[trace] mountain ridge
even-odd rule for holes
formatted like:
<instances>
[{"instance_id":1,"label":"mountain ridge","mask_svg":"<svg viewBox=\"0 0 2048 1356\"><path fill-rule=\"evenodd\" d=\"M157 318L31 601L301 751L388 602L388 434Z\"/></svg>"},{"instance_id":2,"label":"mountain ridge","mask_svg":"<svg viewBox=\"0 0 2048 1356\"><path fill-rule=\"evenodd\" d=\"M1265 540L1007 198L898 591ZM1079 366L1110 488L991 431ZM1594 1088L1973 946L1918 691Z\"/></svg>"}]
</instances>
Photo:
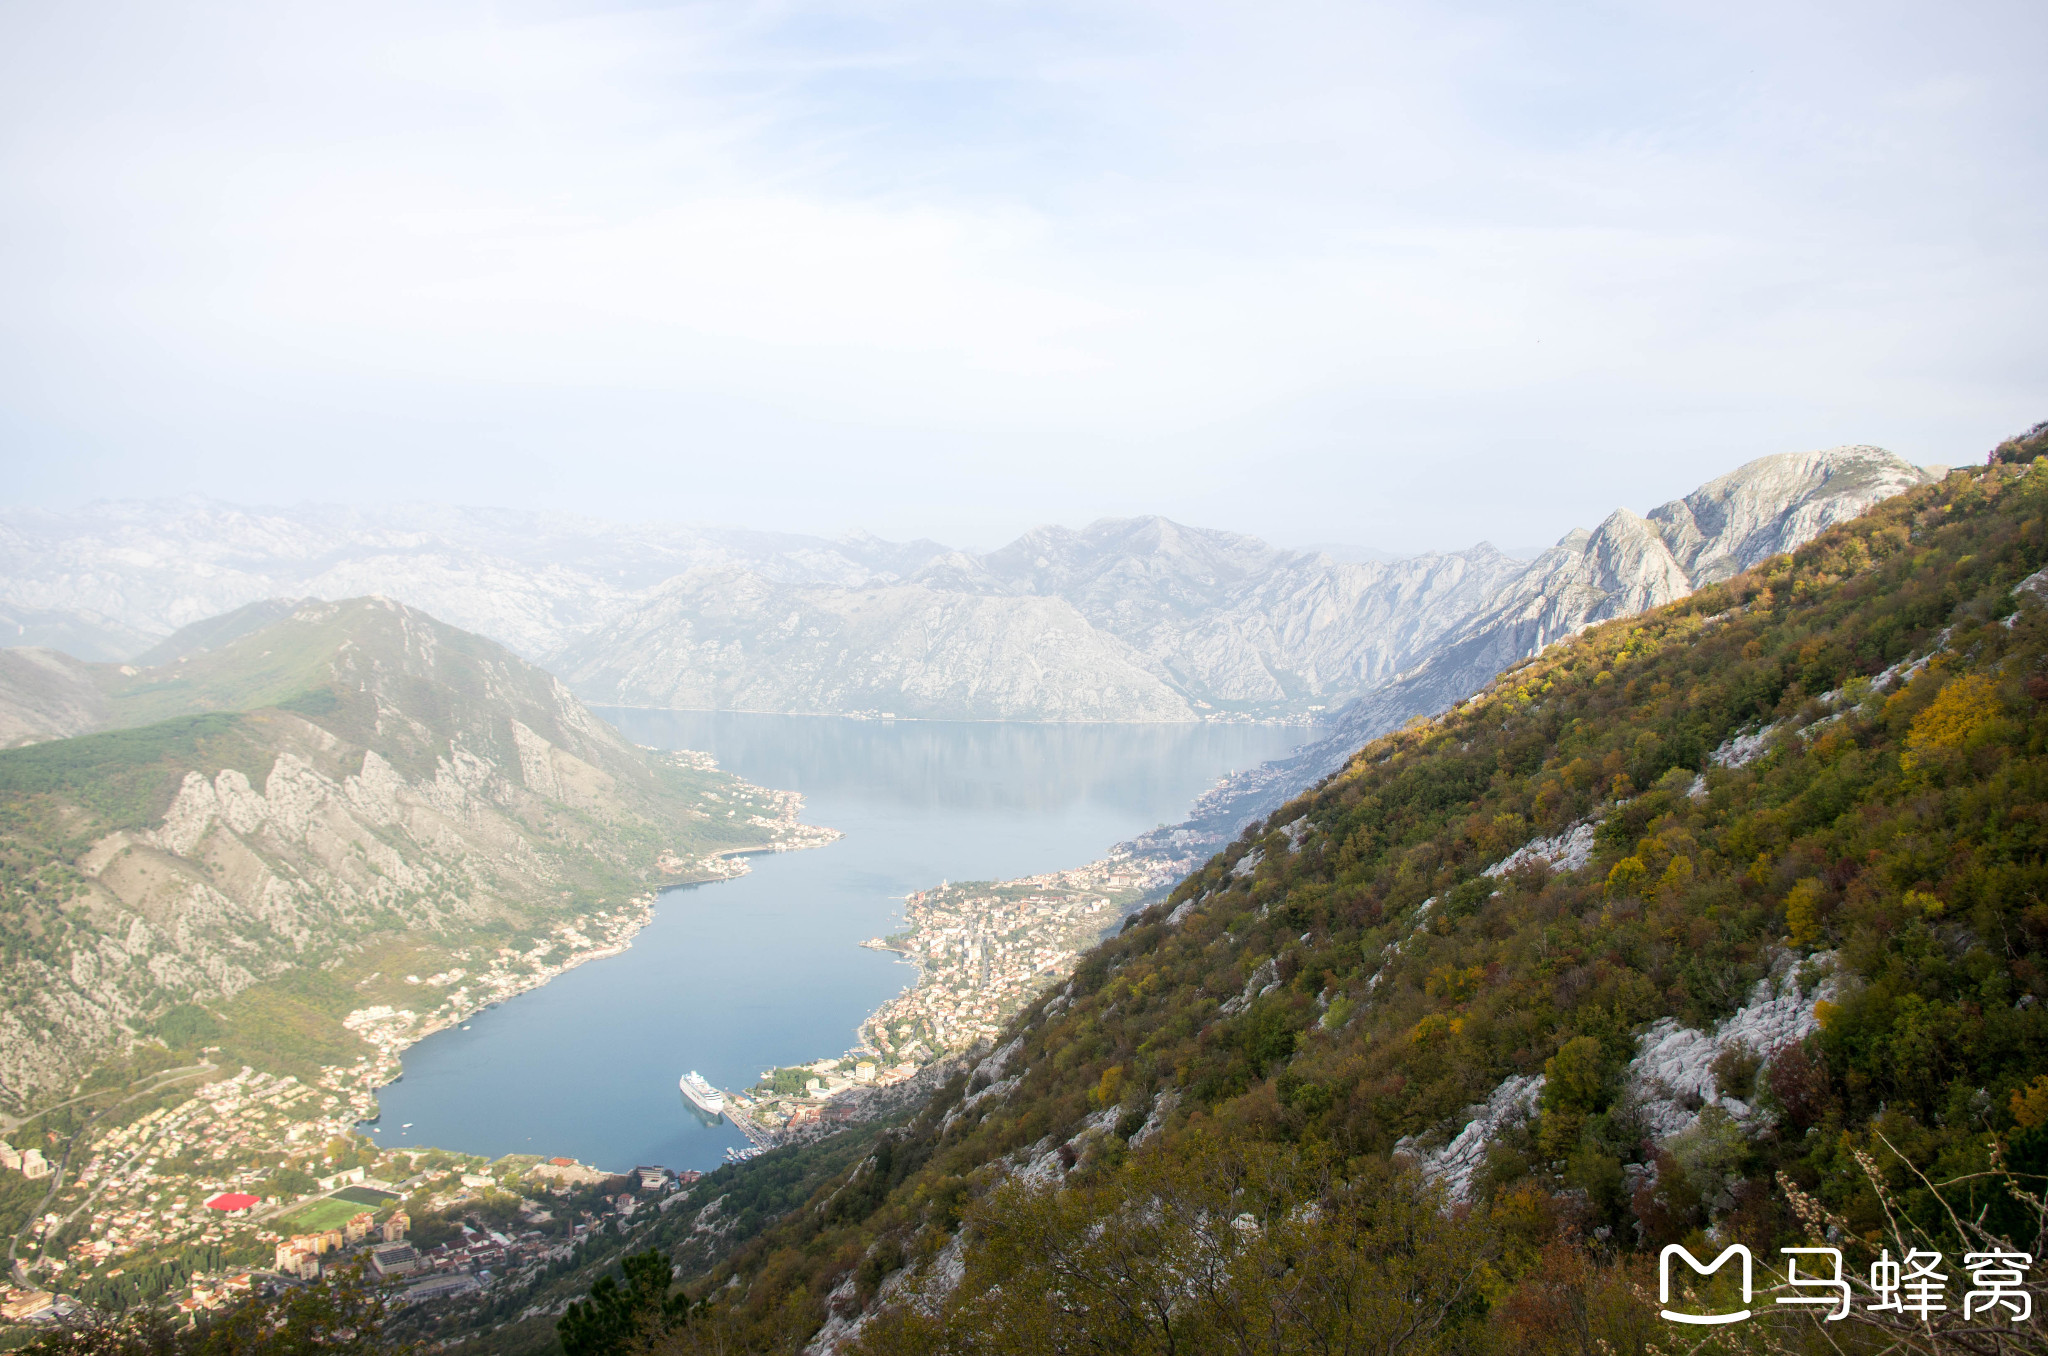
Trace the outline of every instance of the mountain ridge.
<instances>
[{"instance_id":1,"label":"mountain ridge","mask_svg":"<svg viewBox=\"0 0 2048 1356\"><path fill-rule=\"evenodd\" d=\"M1399 678L1507 603L1533 611L1525 626L1546 641L1600 616L1655 604L1776 542L1781 547L1832 521L1826 502L1854 506L1920 473L1878 448L1844 448L1756 461L1644 516L1620 509L1589 535L1591 554L1566 539L1529 562L1486 546L1382 561L1347 561L1151 516L1036 528L985 554L856 534L836 541L725 529L618 525L565 516L409 505L373 513L328 507L262 512L215 504L97 506L88 523L35 514L0 515L0 605L16 608L17 639L62 639L133 657L140 630L160 635L265 597L387 593L488 635L561 672L582 697L602 704L980 719L1188 721L1194 719L1314 720Z\"/></svg>"}]
</instances>

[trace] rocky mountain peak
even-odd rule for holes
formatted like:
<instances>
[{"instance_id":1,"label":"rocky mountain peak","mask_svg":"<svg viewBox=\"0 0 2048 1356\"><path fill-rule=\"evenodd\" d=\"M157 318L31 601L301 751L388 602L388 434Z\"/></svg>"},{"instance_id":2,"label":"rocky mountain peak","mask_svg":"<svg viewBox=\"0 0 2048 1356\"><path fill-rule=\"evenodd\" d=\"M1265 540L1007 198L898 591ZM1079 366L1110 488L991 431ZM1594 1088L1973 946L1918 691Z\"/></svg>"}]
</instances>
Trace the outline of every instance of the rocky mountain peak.
<instances>
[{"instance_id":1,"label":"rocky mountain peak","mask_svg":"<svg viewBox=\"0 0 2048 1356\"><path fill-rule=\"evenodd\" d=\"M1595 531L1578 553L1585 566L1585 584L1605 596L1588 604L1586 620L1636 612L1668 602L1691 591L1692 583L1652 521L1624 507L1614 511Z\"/></svg>"},{"instance_id":2,"label":"rocky mountain peak","mask_svg":"<svg viewBox=\"0 0 2048 1356\"><path fill-rule=\"evenodd\" d=\"M0 741L35 719L28 746L0 751L0 848L33 868L14 877L4 900L37 943L0 956L0 980L19 1001L0 1006L0 1104L10 1111L69 1086L92 1064L176 1003L204 1004L232 1028L237 996L291 969L340 961L371 939L397 944L539 926L684 875L726 875L707 854L766 846L782 829L764 817L731 817L736 779L637 749L589 712L560 682L496 644L385 596L257 605L181 641L162 665L91 665L43 651L0 650ZM329 1030L340 1064L358 1051L341 1020L356 997L343 985L335 1009L295 1009L294 1031Z\"/></svg>"},{"instance_id":3,"label":"rocky mountain peak","mask_svg":"<svg viewBox=\"0 0 2048 1356\"><path fill-rule=\"evenodd\" d=\"M1871 504L1928 480L1926 471L1883 449L1866 445L1847 445L1813 452L1780 454L1756 459L1680 498L1653 510L1650 516L1694 586L1727 578L1786 548L1782 542L1808 539L1834 522L1859 514Z\"/></svg>"}]
</instances>

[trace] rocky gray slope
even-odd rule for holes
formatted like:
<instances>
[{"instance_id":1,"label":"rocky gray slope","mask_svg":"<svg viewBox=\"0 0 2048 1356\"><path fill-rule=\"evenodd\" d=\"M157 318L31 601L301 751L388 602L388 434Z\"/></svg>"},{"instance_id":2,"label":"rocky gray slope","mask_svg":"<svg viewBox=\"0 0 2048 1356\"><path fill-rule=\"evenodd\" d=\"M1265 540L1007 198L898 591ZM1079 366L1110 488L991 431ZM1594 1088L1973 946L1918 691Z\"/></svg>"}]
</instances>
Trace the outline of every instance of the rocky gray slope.
<instances>
[{"instance_id":1,"label":"rocky gray slope","mask_svg":"<svg viewBox=\"0 0 2048 1356\"><path fill-rule=\"evenodd\" d=\"M1343 766L1355 749L1417 716L1436 714L1478 692L1506 668L1593 624L1657 607L1805 543L1833 523L1857 516L1874 503L1926 481L1927 473L1882 449L1858 445L1755 460L1644 516L1620 508L1591 532L1577 529L1539 557L1493 599L1449 631L1426 659L1347 704L1324 735L1292 756L1226 779L1200 799L1186 822L1147 834L1125 847L1161 866L1203 860L1242 827Z\"/></svg>"},{"instance_id":2,"label":"rocky gray slope","mask_svg":"<svg viewBox=\"0 0 2048 1356\"><path fill-rule=\"evenodd\" d=\"M1128 647L1094 627L1062 598L992 596L905 583L855 588L787 586L745 571L695 570L659 586L633 614L576 643L554 661L576 689L619 703L670 708L812 713L871 711L934 718L1102 721L1187 721L1197 718L1189 703Z\"/></svg>"},{"instance_id":3,"label":"rocky gray slope","mask_svg":"<svg viewBox=\"0 0 2048 1356\"><path fill-rule=\"evenodd\" d=\"M55 650L39 648L0 649L0 748L82 733L104 726L109 718L109 703L89 664Z\"/></svg>"},{"instance_id":4,"label":"rocky gray slope","mask_svg":"<svg viewBox=\"0 0 2048 1356\"><path fill-rule=\"evenodd\" d=\"M1039 528L980 561L988 581L1011 592L1067 599L1099 629L1131 646L1199 705L1254 710L1298 709L1356 692L1407 667L1432 648L1442 634L1520 572L1523 566L1484 543L1468 551L1377 562L1342 562L1323 555L1276 550L1253 538L1183 527L1161 517L1101 521L1081 531Z\"/></svg>"},{"instance_id":5,"label":"rocky gray slope","mask_svg":"<svg viewBox=\"0 0 2048 1356\"><path fill-rule=\"evenodd\" d=\"M934 718L1179 721L1222 715L1289 716L1334 705L1408 665L1523 567L1489 547L1387 563L1349 563L1273 548L1255 539L1148 518L1099 522L1082 531L1042 528L987 556L953 552L930 560L905 579L856 587L770 581L748 570L694 571L651 590L638 607L553 656L550 661L575 689L591 699L643 706L813 712L877 710Z\"/></svg>"}]
</instances>

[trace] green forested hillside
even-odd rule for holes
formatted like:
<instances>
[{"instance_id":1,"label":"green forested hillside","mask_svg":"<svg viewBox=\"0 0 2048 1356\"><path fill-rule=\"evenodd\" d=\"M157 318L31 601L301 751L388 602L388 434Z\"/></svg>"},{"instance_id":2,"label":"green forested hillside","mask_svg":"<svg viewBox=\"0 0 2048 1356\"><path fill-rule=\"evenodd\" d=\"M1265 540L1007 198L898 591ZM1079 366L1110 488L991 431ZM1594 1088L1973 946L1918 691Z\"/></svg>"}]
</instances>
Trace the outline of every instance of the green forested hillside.
<instances>
[{"instance_id":1,"label":"green forested hillside","mask_svg":"<svg viewBox=\"0 0 2048 1356\"><path fill-rule=\"evenodd\" d=\"M1976 1338L1962 1331L1963 1254L2001 1238L2039 1255L2041 1173L2048 1170L2048 612L2021 583L2048 562L2048 460L1956 473L1682 603L1557 644L1454 712L1374 742L1333 780L1273 815L1085 959L1071 984L1020 1016L995 1054L801 1211L695 1285L696 1317L660 1340L669 1350L787 1350L814 1338L859 1351L1414 1351L1873 1350L2041 1350L2041 1317ZM1863 1302L1839 1325L1761 1297L1751 1322L1683 1331L1655 1317L1655 1255L1665 1243L1752 1245L1768 1287L1784 1246L1832 1240L1860 1278L1880 1251L1943 1250L1950 1312L1891 1331Z\"/></svg>"}]
</instances>

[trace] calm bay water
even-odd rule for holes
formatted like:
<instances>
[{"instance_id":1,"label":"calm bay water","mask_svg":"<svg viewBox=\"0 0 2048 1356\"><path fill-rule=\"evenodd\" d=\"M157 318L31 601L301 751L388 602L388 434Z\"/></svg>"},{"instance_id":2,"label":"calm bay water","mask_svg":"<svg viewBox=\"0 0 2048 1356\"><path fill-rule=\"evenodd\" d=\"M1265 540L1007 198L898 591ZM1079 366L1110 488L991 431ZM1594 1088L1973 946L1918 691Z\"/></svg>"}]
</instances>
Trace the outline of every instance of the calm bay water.
<instances>
[{"instance_id":1,"label":"calm bay water","mask_svg":"<svg viewBox=\"0 0 2048 1356\"><path fill-rule=\"evenodd\" d=\"M764 1068L842 1053L862 1018L915 978L908 964L856 944L900 923L902 896L944 880L1007 878L1085 863L1132 834L1178 818L1218 775L1284 754L1306 736L1300 728L1244 726L1106 726L923 722L878 723L826 718L616 710L602 712L637 743L711 751L727 769L757 784L803 792L806 821L842 830L846 837L820 850L753 856L750 876L664 892L651 922L625 954L585 965L410 1048L402 1081L383 1090L379 1141L392 1147L433 1145L494 1156L512 1152L568 1156L618 1171L643 1163L709 1170L744 1139L727 1124L707 1125L682 1098L676 1079L692 1067L721 1087L748 1086Z\"/></svg>"}]
</instances>

